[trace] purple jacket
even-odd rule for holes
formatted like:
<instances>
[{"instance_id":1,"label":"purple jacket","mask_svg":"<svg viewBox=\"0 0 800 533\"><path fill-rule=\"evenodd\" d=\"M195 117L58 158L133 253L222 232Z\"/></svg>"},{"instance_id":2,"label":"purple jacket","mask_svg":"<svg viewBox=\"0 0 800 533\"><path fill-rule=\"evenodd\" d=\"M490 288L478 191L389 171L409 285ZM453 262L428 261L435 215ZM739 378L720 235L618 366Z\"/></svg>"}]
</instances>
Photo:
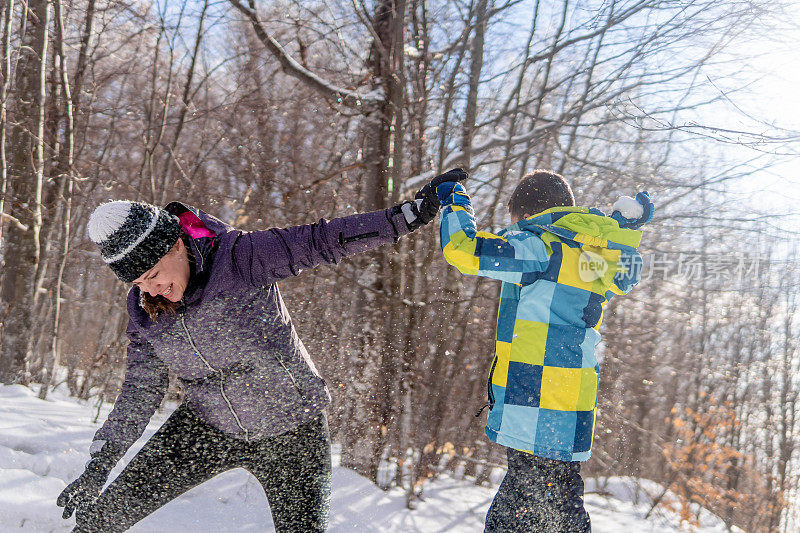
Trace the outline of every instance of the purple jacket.
<instances>
[{"instance_id":1,"label":"purple jacket","mask_svg":"<svg viewBox=\"0 0 800 533\"><path fill-rule=\"evenodd\" d=\"M338 263L340 259L396 240L409 231L402 213L386 210L354 215L291 228L249 232L235 230L218 219L179 202L171 202L165 209L179 217L185 232L191 237L191 250L196 260L184 298L185 306L176 316L163 315L153 322L140 305L141 291L134 286L128 294L127 307L130 318L127 333L129 340L125 378L112 412L93 438L108 441L121 455L138 439L166 392L169 369L185 384L185 403L201 418L229 435L250 440L281 434L317 416L330 403L330 395L293 326L275 282L321 263Z\"/></svg>"}]
</instances>

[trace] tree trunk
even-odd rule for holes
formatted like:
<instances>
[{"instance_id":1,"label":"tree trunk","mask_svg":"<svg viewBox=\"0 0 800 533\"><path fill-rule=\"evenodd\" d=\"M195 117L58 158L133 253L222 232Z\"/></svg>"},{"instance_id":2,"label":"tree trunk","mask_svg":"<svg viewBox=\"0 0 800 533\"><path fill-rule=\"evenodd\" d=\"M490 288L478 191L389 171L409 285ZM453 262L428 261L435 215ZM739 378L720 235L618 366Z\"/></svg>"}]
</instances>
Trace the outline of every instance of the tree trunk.
<instances>
[{"instance_id":1,"label":"tree trunk","mask_svg":"<svg viewBox=\"0 0 800 533\"><path fill-rule=\"evenodd\" d=\"M392 290L398 289L386 282L392 269L389 258L392 248L384 247L358 259L359 270L364 271L371 265L378 265L370 282L374 293L369 299L358 296L363 303L358 310L365 333L361 346L364 352L355 356L361 361L362 374L353 376L354 383L375 391L355 391L347 395L348 401L354 402L353 412L362 413L361 420L351 416L342 421L342 465L355 470L373 481L377 481L377 476L390 425L393 424L396 382L400 369L400 358L392 329L394 313L391 307ZM365 186L363 190L363 208L368 211L387 207L389 199L389 173L393 136L392 128L395 118L395 103L403 86L396 82L396 52L402 52L405 0L382 0L376 4L373 22L374 39L367 62L372 74L373 90L383 91L384 100L362 118L363 161L366 169Z\"/></svg>"},{"instance_id":2,"label":"tree trunk","mask_svg":"<svg viewBox=\"0 0 800 533\"><path fill-rule=\"evenodd\" d=\"M53 299L54 310L53 315L53 331L51 345L51 358L46 366L39 394L40 398L45 399L60 361L61 304L64 274L66 266L71 236L70 225L72 210L74 139L74 109L64 46L64 37L63 16L61 0L54 0L56 32L55 41L55 51L59 61L59 80L64 101L64 136L63 149L59 155L56 172L59 183L59 196L56 200L58 214L52 224L61 223L60 233L61 239L61 247L56 275Z\"/></svg>"},{"instance_id":3,"label":"tree trunk","mask_svg":"<svg viewBox=\"0 0 800 533\"><path fill-rule=\"evenodd\" d=\"M12 22L14 10L14 0L8 0L4 5L2 12L3 29L2 36L2 49L0 49L0 68L2 68L2 85L0 85L0 252L2 252L3 230L8 218L5 213L5 204L8 185L8 157L6 152L7 134L7 113L12 61L11 56L11 44ZM2 325L0 325L0 344L2 341Z\"/></svg>"},{"instance_id":4,"label":"tree trunk","mask_svg":"<svg viewBox=\"0 0 800 533\"><path fill-rule=\"evenodd\" d=\"M28 337L41 245L39 235L42 223L41 205L44 167L44 134L45 82L50 6L48 0L30 0L24 15L27 19L16 74L16 109L10 142L11 151L6 208L10 214L19 221L20 225L10 225L6 234L0 293L0 317L3 323L2 350L0 357L0 381L6 383L27 382L26 367Z\"/></svg>"},{"instance_id":5,"label":"tree trunk","mask_svg":"<svg viewBox=\"0 0 800 533\"><path fill-rule=\"evenodd\" d=\"M475 34L473 38L470 52L471 56L469 79L468 85L469 87L465 112L465 118L462 128L462 137L461 141L463 154L463 164L465 168L471 168L472 144L475 132L475 125L477 114L477 105L483 61L485 37L488 20L487 16L488 0L478 0L475 17Z\"/></svg>"}]
</instances>

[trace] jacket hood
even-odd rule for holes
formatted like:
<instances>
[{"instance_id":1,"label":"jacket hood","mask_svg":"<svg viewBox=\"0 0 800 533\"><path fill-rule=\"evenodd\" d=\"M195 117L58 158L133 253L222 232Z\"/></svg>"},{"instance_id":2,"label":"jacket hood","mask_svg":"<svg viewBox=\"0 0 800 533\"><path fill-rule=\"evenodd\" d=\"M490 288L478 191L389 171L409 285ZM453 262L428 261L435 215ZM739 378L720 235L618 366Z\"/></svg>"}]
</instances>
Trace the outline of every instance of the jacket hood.
<instances>
[{"instance_id":1,"label":"jacket hood","mask_svg":"<svg viewBox=\"0 0 800 533\"><path fill-rule=\"evenodd\" d=\"M501 234L510 231L530 231L540 235L544 232L549 232L560 238L584 244L603 248L621 250L628 250L637 248L641 241L642 231L618 227L619 223L596 208L576 207L557 207L549 209L520 221L508 227Z\"/></svg>"},{"instance_id":2,"label":"jacket hood","mask_svg":"<svg viewBox=\"0 0 800 533\"><path fill-rule=\"evenodd\" d=\"M234 228L217 218L195 207L176 201L172 201L163 208L170 213L178 217L182 228L193 240L192 252L195 258L196 272L201 273L209 269L211 255L215 245L215 241L217 237L234 229Z\"/></svg>"},{"instance_id":3,"label":"jacket hood","mask_svg":"<svg viewBox=\"0 0 800 533\"><path fill-rule=\"evenodd\" d=\"M187 220L194 222L193 218L197 219L201 222L203 227L217 235L229 232L235 228L219 219L197 208L178 201L173 201L166 205L164 209L174 215L179 217L182 221ZM192 231L188 231L193 238L197 238L197 235L192 235ZM195 217L187 215L188 212Z\"/></svg>"}]
</instances>

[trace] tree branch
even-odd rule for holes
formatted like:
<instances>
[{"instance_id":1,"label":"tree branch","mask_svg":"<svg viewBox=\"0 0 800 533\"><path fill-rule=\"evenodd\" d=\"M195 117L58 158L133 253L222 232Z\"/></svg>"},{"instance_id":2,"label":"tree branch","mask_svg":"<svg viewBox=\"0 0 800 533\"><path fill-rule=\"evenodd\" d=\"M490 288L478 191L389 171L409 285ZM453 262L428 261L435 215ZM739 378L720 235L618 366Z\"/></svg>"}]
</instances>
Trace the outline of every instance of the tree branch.
<instances>
[{"instance_id":1,"label":"tree branch","mask_svg":"<svg viewBox=\"0 0 800 533\"><path fill-rule=\"evenodd\" d=\"M279 62L283 71L299 80L325 97L332 99L348 107L366 110L383 101L383 96L374 91L367 94L362 94L335 85L323 79L303 66L294 59L288 53L267 31L258 17L253 0L248 0L248 6L243 5L239 0L228 0L233 6L248 18L257 36L267 49Z\"/></svg>"}]
</instances>

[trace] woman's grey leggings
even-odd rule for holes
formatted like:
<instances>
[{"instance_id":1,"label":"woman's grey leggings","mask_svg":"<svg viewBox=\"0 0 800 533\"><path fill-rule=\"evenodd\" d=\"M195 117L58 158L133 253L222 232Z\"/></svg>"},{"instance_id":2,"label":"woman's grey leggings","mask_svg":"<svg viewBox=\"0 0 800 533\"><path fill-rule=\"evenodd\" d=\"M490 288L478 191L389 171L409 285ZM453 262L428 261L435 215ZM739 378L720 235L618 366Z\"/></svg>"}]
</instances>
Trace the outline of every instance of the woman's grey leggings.
<instances>
[{"instance_id":1,"label":"woman's grey leggings","mask_svg":"<svg viewBox=\"0 0 800 533\"><path fill-rule=\"evenodd\" d=\"M324 532L327 527L330 507L331 463L328 425L325 413L287 433L257 441L247 442L227 435L198 418L185 405L181 405L91 506L78 511L75 532L122 532L178 496L218 474L237 467L245 468L255 476L265 491L277 532Z\"/></svg>"}]
</instances>

